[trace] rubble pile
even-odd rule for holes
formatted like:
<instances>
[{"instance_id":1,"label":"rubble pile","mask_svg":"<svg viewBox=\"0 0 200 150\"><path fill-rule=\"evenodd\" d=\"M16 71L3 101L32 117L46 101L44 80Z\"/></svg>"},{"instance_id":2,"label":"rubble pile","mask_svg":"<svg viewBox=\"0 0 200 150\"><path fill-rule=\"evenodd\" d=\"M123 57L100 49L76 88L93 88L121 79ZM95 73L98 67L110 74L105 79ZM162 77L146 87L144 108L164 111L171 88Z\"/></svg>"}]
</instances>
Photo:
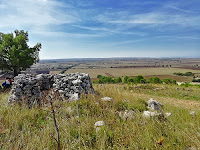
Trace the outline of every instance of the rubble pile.
<instances>
[{"instance_id":1,"label":"rubble pile","mask_svg":"<svg viewBox=\"0 0 200 150\"><path fill-rule=\"evenodd\" d=\"M26 101L27 104L30 105L34 103L40 103L40 99L42 98L43 92L48 90L53 89L53 91L57 91L59 93L63 100L73 101L74 100L79 100L80 96L81 93L88 94L88 93L92 93L94 92L90 78L88 74L82 73L73 73L69 74L59 74L55 75L43 74L36 75L26 74L20 74L14 78L14 80L13 85L11 90L11 94L8 100L10 102L22 102L22 100Z\"/></svg>"}]
</instances>

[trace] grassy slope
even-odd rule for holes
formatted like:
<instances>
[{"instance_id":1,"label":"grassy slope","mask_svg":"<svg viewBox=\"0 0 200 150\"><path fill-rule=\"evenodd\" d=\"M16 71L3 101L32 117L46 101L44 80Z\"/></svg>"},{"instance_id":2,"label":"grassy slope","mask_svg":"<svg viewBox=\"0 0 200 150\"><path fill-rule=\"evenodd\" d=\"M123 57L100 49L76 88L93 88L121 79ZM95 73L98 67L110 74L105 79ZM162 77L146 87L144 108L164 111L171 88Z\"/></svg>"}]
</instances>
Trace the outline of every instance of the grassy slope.
<instances>
[{"instance_id":1,"label":"grassy slope","mask_svg":"<svg viewBox=\"0 0 200 150\"><path fill-rule=\"evenodd\" d=\"M83 96L81 101L74 103L61 102L57 101L54 103L56 107L56 114L59 125L61 137L61 144L63 149L128 149L183 149L192 146L199 148L200 138L200 114L199 109L200 103L194 96L200 97L198 93L199 89L195 87L190 89L194 90L187 93L188 96L184 97L181 92L187 92L182 89L180 90L174 90L175 86L169 86L165 85L161 86L156 86L150 89L139 86L135 87L135 88L124 85L94 85L95 89L101 94L96 96L90 95L86 100ZM29 109L23 106L22 107L7 105L7 98L8 94L0 94L0 149L56 149L56 143L52 136L55 136L55 129L49 107ZM152 97L165 104L164 109L165 112L171 112L172 116L168 118L166 122L155 119L146 119L142 117L142 111L146 110L145 102ZM125 121L120 119L116 112L116 111L130 109L136 110L135 111L134 119ZM93 124L98 120L103 120L106 124L97 135ZM103 96L109 96L115 99L113 102L103 102L99 99ZM197 111L197 115L192 117L189 113L190 109ZM163 137L164 139L161 146L158 143ZM66 107L72 107L71 111ZM128 101L124 103L123 98Z\"/></svg>"}]
</instances>

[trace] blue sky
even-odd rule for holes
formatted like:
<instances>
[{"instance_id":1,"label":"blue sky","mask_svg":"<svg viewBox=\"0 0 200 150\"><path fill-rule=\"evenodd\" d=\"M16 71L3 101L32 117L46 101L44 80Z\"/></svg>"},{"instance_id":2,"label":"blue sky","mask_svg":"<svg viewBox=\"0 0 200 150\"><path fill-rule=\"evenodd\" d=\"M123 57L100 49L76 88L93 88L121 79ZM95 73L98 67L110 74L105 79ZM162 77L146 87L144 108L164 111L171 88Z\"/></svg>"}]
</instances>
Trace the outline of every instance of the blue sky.
<instances>
[{"instance_id":1,"label":"blue sky","mask_svg":"<svg viewBox=\"0 0 200 150\"><path fill-rule=\"evenodd\" d=\"M0 32L7 33L14 31L16 29L22 29L29 32L30 41L28 45L32 46L38 42L42 42L42 49L40 53L40 59L72 58L109 57L200 57L200 0L133 0L0 0Z\"/></svg>"}]
</instances>

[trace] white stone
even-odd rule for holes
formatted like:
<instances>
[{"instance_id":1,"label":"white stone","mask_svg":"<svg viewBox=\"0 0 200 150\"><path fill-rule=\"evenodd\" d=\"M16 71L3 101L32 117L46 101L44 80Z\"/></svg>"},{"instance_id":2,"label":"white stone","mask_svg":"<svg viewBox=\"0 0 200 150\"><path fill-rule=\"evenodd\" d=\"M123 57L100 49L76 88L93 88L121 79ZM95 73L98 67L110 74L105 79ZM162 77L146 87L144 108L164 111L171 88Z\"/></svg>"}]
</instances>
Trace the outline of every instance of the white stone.
<instances>
[{"instance_id":1,"label":"white stone","mask_svg":"<svg viewBox=\"0 0 200 150\"><path fill-rule=\"evenodd\" d=\"M125 110L124 112L120 111L122 112L119 112L119 117L123 119L124 120L132 119L134 116L134 111L132 110Z\"/></svg>"},{"instance_id":2,"label":"white stone","mask_svg":"<svg viewBox=\"0 0 200 150\"><path fill-rule=\"evenodd\" d=\"M163 114L155 112L149 111L144 111L143 114L144 117L147 118L158 116Z\"/></svg>"},{"instance_id":3,"label":"white stone","mask_svg":"<svg viewBox=\"0 0 200 150\"><path fill-rule=\"evenodd\" d=\"M74 95L73 93L70 99L75 101L78 100L79 100L79 94L78 93L74 93Z\"/></svg>"},{"instance_id":4,"label":"white stone","mask_svg":"<svg viewBox=\"0 0 200 150\"><path fill-rule=\"evenodd\" d=\"M105 125L104 121L98 121L94 124L95 128L97 127L100 127Z\"/></svg>"},{"instance_id":5,"label":"white stone","mask_svg":"<svg viewBox=\"0 0 200 150\"><path fill-rule=\"evenodd\" d=\"M105 101L109 102L114 100L110 97L104 97L102 98L101 99L101 100L107 102Z\"/></svg>"},{"instance_id":6,"label":"white stone","mask_svg":"<svg viewBox=\"0 0 200 150\"><path fill-rule=\"evenodd\" d=\"M195 116L196 114L196 112L194 111L190 111L190 115Z\"/></svg>"},{"instance_id":7,"label":"white stone","mask_svg":"<svg viewBox=\"0 0 200 150\"><path fill-rule=\"evenodd\" d=\"M72 81L72 84L77 85L78 85L83 82L79 79L76 80Z\"/></svg>"},{"instance_id":8,"label":"white stone","mask_svg":"<svg viewBox=\"0 0 200 150\"><path fill-rule=\"evenodd\" d=\"M165 113L166 117L168 117L172 115L172 113L168 112Z\"/></svg>"}]
</instances>

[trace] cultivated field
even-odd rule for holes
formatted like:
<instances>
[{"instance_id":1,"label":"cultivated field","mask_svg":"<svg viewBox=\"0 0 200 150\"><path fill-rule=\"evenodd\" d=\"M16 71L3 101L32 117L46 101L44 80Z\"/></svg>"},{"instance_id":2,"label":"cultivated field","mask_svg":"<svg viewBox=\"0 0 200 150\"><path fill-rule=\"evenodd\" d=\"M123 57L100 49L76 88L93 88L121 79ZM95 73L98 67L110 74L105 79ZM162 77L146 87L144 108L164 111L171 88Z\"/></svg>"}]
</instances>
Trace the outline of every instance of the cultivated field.
<instances>
[{"instance_id":1,"label":"cultivated field","mask_svg":"<svg viewBox=\"0 0 200 150\"><path fill-rule=\"evenodd\" d=\"M166 78L170 78L175 79L178 81L192 81L193 78L191 77L184 77L174 76L173 73L175 72L179 72L183 73L191 71L192 72L197 73L200 71L196 70L187 69L177 68L152 68L148 67L144 68L115 68L97 69L71 69L65 72L68 73L72 73L81 72L88 73L92 79L97 77L97 75L101 75L113 77L126 76L135 77L133 76L141 75L148 78L155 76L162 78L160 79Z\"/></svg>"}]
</instances>

